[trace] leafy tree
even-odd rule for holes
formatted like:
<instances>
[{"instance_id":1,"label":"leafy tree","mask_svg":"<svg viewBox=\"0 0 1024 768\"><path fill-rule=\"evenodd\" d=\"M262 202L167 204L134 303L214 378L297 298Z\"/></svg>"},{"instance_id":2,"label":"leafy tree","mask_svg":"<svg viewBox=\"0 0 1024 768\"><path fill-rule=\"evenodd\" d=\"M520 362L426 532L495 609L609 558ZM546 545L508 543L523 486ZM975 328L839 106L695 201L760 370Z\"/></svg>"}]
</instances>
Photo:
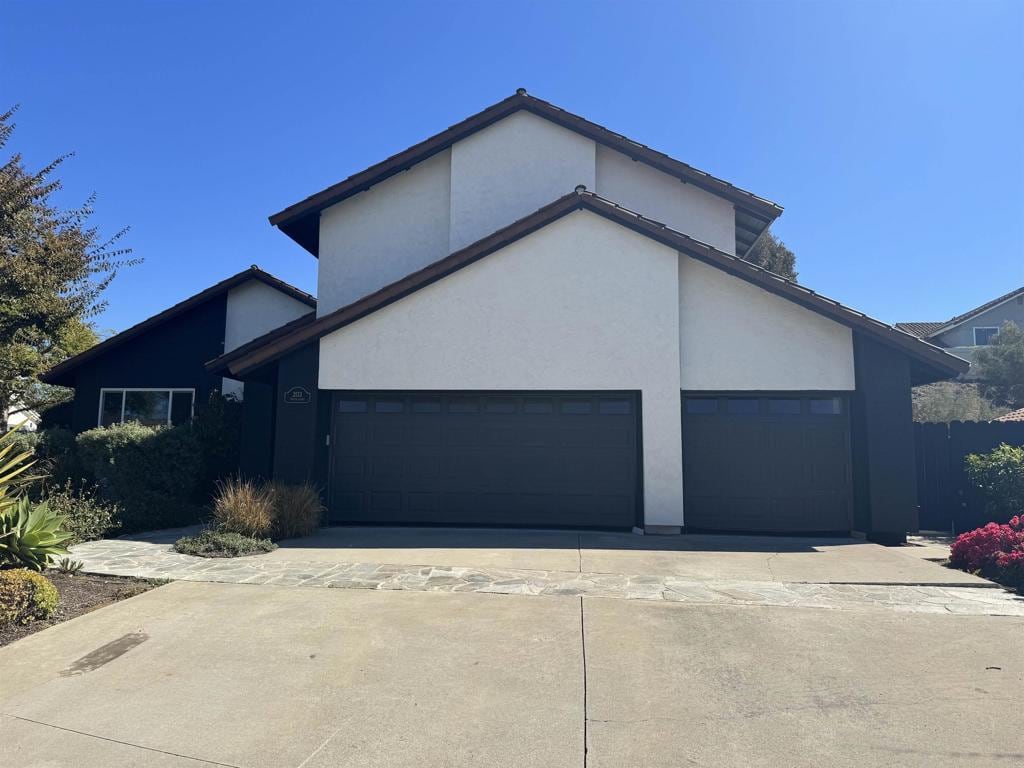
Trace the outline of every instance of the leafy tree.
<instances>
[{"instance_id":1,"label":"leafy tree","mask_svg":"<svg viewBox=\"0 0 1024 768\"><path fill-rule=\"evenodd\" d=\"M137 263L138 259L125 259L131 250L115 246L126 230L105 241L86 223L93 210L95 195L91 195L80 208L62 210L51 198L62 186L53 174L69 155L61 156L39 171L27 171L18 152L13 154L0 167L0 433L6 430L9 409L37 408L51 405L69 395L38 383L37 375L97 341L88 320L105 308L101 295L121 267ZM0 115L0 149L6 146L15 128L12 118L16 108Z\"/></svg>"},{"instance_id":2,"label":"leafy tree","mask_svg":"<svg viewBox=\"0 0 1024 768\"><path fill-rule=\"evenodd\" d=\"M919 422L984 421L989 421L1007 412L1008 409L997 407L983 396L977 384L954 381L943 381L914 388L912 395L913 420Z\"/></svg>"},{"instance_id":3,"label":"leafy tree","mask_svg":"<svg viewBox=\"0 0 1024 768\"><path fill-rule=\"evenodd\" d=\"M991 345L978 349L974 356L974 361L984 394L999 405L1004 405L1012 409L1024 407L1024 331L1008 320L1002 327Z\"/></svg>"},{"instance_id":4,"label":"leafy tree","mask_svg":"<svg viewBox=\"0 0 1024 768\"><path fill-rule=\"evenodd\" d=\"M783 277L795 281L798 274L795 268L795 254L779 239L770 231L766 231L757 241L745 260Z\"/></svg>"}]
</instances>

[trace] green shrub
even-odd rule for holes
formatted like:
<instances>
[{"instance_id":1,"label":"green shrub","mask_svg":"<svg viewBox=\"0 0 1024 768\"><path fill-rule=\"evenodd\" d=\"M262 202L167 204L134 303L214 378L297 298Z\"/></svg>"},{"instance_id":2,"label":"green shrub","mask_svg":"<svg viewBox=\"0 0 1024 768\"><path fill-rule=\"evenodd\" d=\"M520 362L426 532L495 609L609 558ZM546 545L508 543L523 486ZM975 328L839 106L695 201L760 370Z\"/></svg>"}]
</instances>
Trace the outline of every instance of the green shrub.
<instances>
[{"instance_id":1,"label":"green shrub","mask_svg":"<svg viewBox=\"0 0 1024 768\"><path fill-rule=\"evenodd\" d=\"M985 500L985 510L990 520L1004 522L1013 516L1024 512L1024 447L1018 447L1002 444L990 452L983 454L971 454L966 457L966 473L971 482L978 488Z\"/></svg>"},{"instance_id":2,"label":"green shrub","mask_svg":"<svg viewBox=\"0 0 1024 768\"><path fill-rule=\"evenodd\" d=\"M70 479L61 484L47 487L44 491L44 498L51 510L64 517L64 529L73 534L72 544L99 539L116 529L120 510L116 504L107 501L99 496L95 487L77 487Z\"/></svg>"},{"instance_id":3,"label":"green shrub","mask_svg":"<svg viewBox=\"0 0 1024 768\"><path fill-rule=\"evenodd\" d=\"M246 536L265 537L270 535L274 524L274 496L270 487L252 480L235 477L218 483L218 492L213 505L213 513L217 529L223 532L237 533Z\"/></svg>"},{"instance_id":4,"label":"green shrub","mask_svg":"<svg viewBox=\"0 0 1024 768\"><path fill-rule=\"evenodd\" d=\"M202 458L198 440L188 426L168 428L150 428L134 422L82 432L76 439L77 454L88 476L99 486L101 495L119 507L119 521L122 531L128 532L185 525L198 521L200 512L193 499L202 470Z\"/></svg>"},{"instance_id":5,"label":"green shrub","mask_svg":"<svg viewBox=\"0 0 1024 768\"><path fill-rule=\"evenodd\" d=\"M233 396L225 396L214 390L206 402L198 406L191 424L191 429L199 444L202 457L202 471L197 488L205 499L215 495L219 481L238 472L241 437L241 402Z\"/></svg>"},{"instance_id":6,"label":"green shrub","mask_svg":"<svg viewBox=\"0 0 1024 768\"><path fill-rule=\"evenodd\" d=\"M46 567L51 557L69 554L64 545L73 537L63 529L64 518L49 509L46 503L33 504L27 496L21 496L14 505L0 512L0 563L16 563L39 571Z\"/></svg>"},{"instance_id":7,"label":"green shrub","mask_svg":"<svg viewBox=\"0 0 1024 768\"><path fill-rule=\"evenodd\" d=\"M318 528L324 508L321 502L318 490L312 485L308 483L300 485L287 485L276 483L271 486L274 516L273 527L274 538L281 539L308 536Z\"/></svg>"},{"instance_id":8,"label":"green shrub","mask_svg":"<svg viewBox=\"0 0 1024 768\"><path fill-rule=\"evenodd\" d=\"M234 557L269 552L276 549L276 545L267 538L256 538L233 532L210 530L205 530L195 536L183 537L174 543L174 549L179 553L203 557L221 558Z\"/></svg>"},{"instance_id":9,"label":"green shrub","mask_svg":"<svg viewBox=\"0 0 1024 768\"><path fill-rule=\"evenodd\" d=\"M59 593L53 584L42 574L25 569L0 570L0 626L7 624L26 624L34 620L50 618L59 603Z\"/></svg>"}]
</instances>

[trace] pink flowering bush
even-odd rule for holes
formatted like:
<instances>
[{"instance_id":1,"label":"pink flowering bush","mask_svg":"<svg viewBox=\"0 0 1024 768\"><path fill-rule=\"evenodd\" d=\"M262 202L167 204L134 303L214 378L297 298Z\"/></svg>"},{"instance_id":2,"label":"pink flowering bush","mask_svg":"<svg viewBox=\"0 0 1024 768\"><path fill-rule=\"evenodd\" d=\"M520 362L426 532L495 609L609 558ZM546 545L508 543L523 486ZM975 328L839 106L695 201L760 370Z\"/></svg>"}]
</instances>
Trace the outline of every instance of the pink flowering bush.
<instances>
[{"instance_id":1,"label":"pink flowering bush","mask_svg":"<svg viewBox=\"0 0 1024 768\"><path fill-rule=\"evenodd\" d=\"M1011 518L1007 524L989 523L982 527L960 535L951 546L950 565L965 571L976 572L1008 586L1024 591L1024 515L1018 515Z\"/></svg>"}]
</instances>

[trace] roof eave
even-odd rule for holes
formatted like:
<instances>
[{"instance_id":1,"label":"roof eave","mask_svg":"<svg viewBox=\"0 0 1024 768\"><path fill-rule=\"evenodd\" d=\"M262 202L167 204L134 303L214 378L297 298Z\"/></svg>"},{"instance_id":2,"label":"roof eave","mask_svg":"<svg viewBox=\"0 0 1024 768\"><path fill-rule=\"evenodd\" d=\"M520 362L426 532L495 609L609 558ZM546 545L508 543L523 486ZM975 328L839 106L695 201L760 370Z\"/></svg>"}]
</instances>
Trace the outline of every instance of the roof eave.
<instances>
[{"instance_id":1,"label":"roof eave","mask_svg":"<svg viewBox=\"0 0 1024 768\"><path fill-rule=\"evenodd\" d=\"M269 221L314 256L319 257L319 214L324 209L362 192L450 147L457 142L522 109L530 112L645 164L731 202L739 213L759 220L763 225L756 234L758 238L783 211L783 206L749 192L606 128L530 95L521 89L513 95L423 141L271 215ZM750 251L751 243L741 255Z\"/></svg>"}]
</instances>

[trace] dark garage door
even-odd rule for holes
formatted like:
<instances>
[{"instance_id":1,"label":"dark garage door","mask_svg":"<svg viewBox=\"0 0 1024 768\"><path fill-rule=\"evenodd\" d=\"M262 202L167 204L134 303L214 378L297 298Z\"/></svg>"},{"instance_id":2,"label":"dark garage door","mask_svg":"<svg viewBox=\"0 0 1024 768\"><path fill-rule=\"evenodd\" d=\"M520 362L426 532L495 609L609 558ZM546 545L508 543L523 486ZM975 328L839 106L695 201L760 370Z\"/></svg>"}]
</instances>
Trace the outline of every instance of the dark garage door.
<instances>
[{"instance_id":1,"label":"dark garage door","mask_svg":"<svg viewBox=\"0 0 1024 768\"><path fill-rule=\"evenodd\" d=\"M683 403L684 519L688 529L776 532L845 532L851 529L851 474L847 399L842 396L807 396L779 394L770 397L712 396L685 396Z\"/></svg>"},{"instance_id":2,"label":"dark garage door","mask_svg":"<svg viewBox=\"0 0 1024 768\"><path fill-rule=\"evenodd\" d=\"M358 392L334 394L331 448L330 517L333 522L628 528L635 524L638 507L638 406L634 394L600 393L424 393Z\"/></svg>"}]
</instances>

